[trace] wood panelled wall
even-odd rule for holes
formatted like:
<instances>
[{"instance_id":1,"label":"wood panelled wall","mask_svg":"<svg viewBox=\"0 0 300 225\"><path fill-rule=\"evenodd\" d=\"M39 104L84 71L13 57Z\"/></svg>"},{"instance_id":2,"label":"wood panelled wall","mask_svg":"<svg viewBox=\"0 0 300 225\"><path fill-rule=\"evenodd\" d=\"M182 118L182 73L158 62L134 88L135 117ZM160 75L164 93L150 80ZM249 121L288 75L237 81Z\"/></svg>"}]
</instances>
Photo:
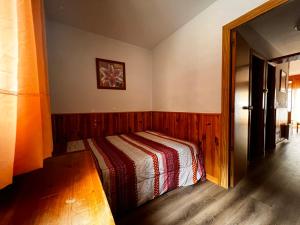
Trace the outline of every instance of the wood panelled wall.
<instances>
[{"instance_id":1,"label":"wood panelled wall","mask_svg":"<svg viewBox=\"0 0 300 225\"><path fill-rule=\"evenodd\" d=\"M205 166L207 174L207 178L211 181L218 184L220 183L220 148L219 144L220 140L220 114L213 114L174 112L124 112L122 113L95 113L73 114L52 114L52 121L54 143L56 154L65 149L65 145L67 141L85 138L93 138L110 135L147 130L153 130L161 132L174 137L190 141L198 145L203 151L205 159Z\"/></svg>"},{"instance_id":2,"label":"wood panelled wall","mask_svg":"<svg viewBox=\"0 0 300 225\"><path fill-rule=\"evenodd\" d=\"M65 148L64 144L69 141L87 138L95 138L103 136L113 135L117 134L147 130L152 128L152 112L123 112L121 113L95 113L61 114L52 114L53 139L55 147L54 150L54 154L58 153L64 150Z\"/></svg>"},{"instance_id":3,"label":"wood panelled wall","mask_svg":"<svg viewBox=\"0 0 300 225\"><path fill-rule=\"evenodd\" d=\"M207 178L211 181L218 184L220 183L220 144L219 146L220 138L220 114L206 114L198 113L156 112L152 112L152 129L166 134L174 137L190 141L197 144L203 151L204 157L205 166L207 174Z\"/></svg>"}]
</instances>

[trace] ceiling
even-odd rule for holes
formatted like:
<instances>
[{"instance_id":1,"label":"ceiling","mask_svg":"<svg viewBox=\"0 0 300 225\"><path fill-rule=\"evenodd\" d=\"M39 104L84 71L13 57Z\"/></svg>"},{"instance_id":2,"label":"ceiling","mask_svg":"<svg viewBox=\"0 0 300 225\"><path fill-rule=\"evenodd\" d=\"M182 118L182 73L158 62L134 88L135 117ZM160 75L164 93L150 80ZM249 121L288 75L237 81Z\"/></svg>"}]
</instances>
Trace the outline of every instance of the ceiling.
<instances>
[{"instance_id":1,"label":"ceiling","mask_svg":"<svg viewBox=\"0 0 300 225\"><path fill-rule=\"evenodd\" d=\"M300 24L300 0L290 0L288 3L273 10L259 17L254 20L249 22L249 25L255 30L266 40L279 51L280 54L277 57L283 56L295 53L300 51L300 32L293 29L296 24Z\"/></svg>"},{"instance_id":2,"label":"ceiling","mask_svg":"<svg viewBox=\"0 0 300 225\"><path fill-rule=\"evenodd\" d=\"M216 0L84 0L45 0L45 9L47 19L52 20L84 30L102 35L132 44L150 49L154 47L161 41L167 37L198 14L205 9Z\"/></svg>"}]
</instances>

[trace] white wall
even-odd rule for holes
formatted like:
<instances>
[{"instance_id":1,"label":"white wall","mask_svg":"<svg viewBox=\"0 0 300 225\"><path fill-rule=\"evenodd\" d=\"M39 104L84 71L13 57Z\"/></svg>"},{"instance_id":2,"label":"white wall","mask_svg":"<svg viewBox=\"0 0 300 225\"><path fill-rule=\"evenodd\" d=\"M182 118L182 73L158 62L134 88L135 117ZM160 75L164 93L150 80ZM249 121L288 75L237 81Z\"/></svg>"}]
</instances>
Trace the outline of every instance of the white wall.
<instances>
[{"instance_id":1,"label":"white wall","mask_svg":"<svg viewBox=\"0 0 300 225\"><path fill-rule=\"evenodd\" d=\"M211 112L221 113L221 84L222 26L228 23L254 8L266 2L266 0L218 0L168 38L160 43L153 51L153 110L160 111Z\"/></svg>"},{"instance_id":2,"label":"white wall","mask_svg":"<svg viewBox=\"0 0 300 225\"><path fill-rule=\"evenodd\" d=\"M153 52L135 46L53 22L47 22L47 29L48 49L51 103L53 113L93 112L145 111L143 110L190 112L212 112L217 113L221 112L221 84L222 26L226 24L268 0L217 0L217 1L154 48ZM127 91L102 90L96 89L95 57L124 61L126 66Z\"/></svg>"},{"instance_id":3,"label":"white wall","mask_svg":"<svg viewBox=\"0 0 300 225\"><path fill-rule=\"evenodd\" d=\"M151 51L138 47L81 30L68 26L57 23L47 21L47 39L48 61L50 85L51 103L52 113L73 113L98 112L146 111L152 110L152 55ZM125 62L126 66L126 83L127 87L126 91L122 90L103 90L97 89L95 59L96 57Z\"/></svg>"},{"instance_id":4,"label":"white wall","mask_svg":"<svg viewBox=\"0 0 300 225\"><path fill-rule=\"evenodd\" d=\"M289 75L299 75L300 73L300 60L298 60L290 62L290 66Z\"/></svg>"}]
</instances>

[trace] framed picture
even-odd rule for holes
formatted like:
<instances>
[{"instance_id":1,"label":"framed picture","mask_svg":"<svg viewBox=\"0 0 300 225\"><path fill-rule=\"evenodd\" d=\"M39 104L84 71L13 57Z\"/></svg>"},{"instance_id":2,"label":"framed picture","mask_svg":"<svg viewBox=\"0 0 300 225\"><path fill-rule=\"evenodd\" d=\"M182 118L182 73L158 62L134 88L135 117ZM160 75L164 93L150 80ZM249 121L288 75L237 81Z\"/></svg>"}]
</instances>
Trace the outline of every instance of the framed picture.
<instances>
[{"instance_id":1,"label":"framed picture","mask_svg":"<svg viewBox=\"0 0 300 225\"><path fill-rule=\"evenodd\" d=\"M286 92L287 90L287 73L282 70L280 70L280 80L279 91L282 92Z\"/></svg>"},{"instance_id":2,"label":"framed picture","mask_svg":"<svg viewBox=\"0 0 300 225\"><path fill-rule=\"evenodd\" d=\"M98 89L111 89L122 90L126 90L126 86L125 67L125 63L123 62L114 61L105 59L96 58L97 86Z\"/></svg>"}]
</instances>

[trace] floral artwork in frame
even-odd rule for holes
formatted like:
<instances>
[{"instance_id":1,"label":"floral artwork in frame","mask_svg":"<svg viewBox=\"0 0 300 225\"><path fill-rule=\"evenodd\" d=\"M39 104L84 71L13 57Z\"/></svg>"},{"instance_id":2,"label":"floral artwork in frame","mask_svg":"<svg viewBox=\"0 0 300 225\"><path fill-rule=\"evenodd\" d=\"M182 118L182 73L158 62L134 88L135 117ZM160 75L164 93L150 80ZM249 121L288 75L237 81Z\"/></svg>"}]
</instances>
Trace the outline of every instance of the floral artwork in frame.
<instances>
[{"instance_id":1,"label":"floral artwork in frame","mask_svg":"<svg viewBox=\"0 0 300 225\"><path fill-rule=\"evenodd\" d=\"M126 86L125 67L125 63L123 62L114 61L105 59L96 58L97 81L97 88L100 89L111 89L122 90L126 90Z\"/></svg>"}]
</instances>

